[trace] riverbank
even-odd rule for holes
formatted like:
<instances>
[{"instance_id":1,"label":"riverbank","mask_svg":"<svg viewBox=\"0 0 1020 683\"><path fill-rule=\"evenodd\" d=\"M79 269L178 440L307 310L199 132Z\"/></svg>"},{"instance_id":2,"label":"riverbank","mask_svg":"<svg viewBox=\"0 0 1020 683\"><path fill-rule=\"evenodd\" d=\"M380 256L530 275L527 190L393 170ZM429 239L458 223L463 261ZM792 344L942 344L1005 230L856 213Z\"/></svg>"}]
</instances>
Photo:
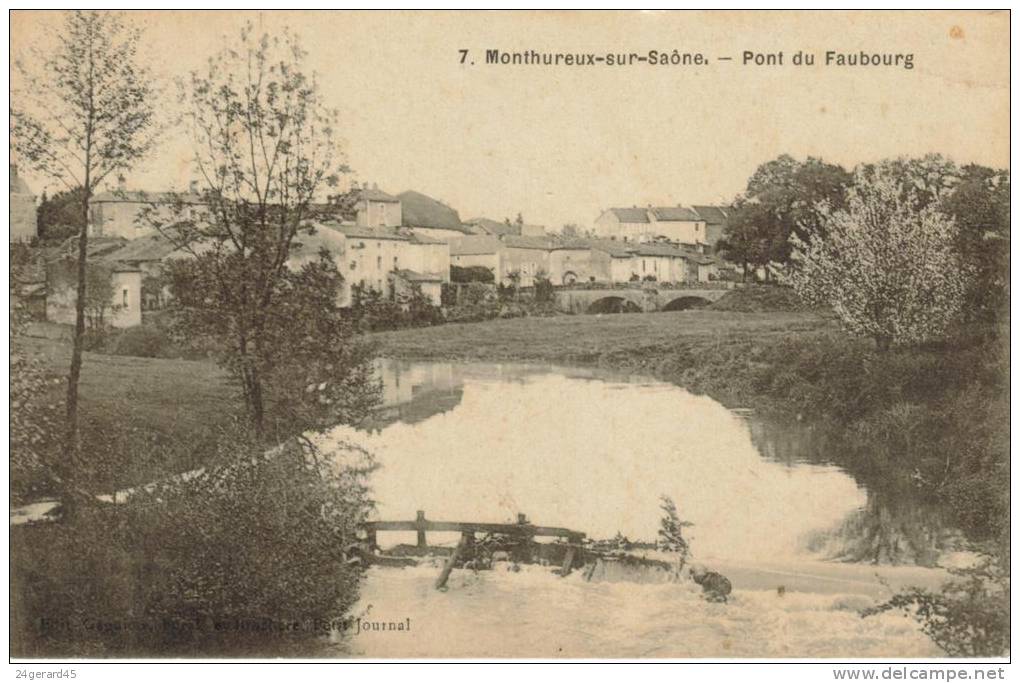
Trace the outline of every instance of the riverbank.
<instances>
[{"instance_id":1,"label":"riverbank","mask_svg":"<svg viewBox=\"0 0 1020 683\"><path fill-rule=\"evenodd\" d=\"M710 396L728 406L752 407L778 425L787 420L810 426L818 441L813 447L849 472L893 498L905 491L923 495L949 512L972 539L1003 542L1009 526L1009 458L1008 343L974 337L950 344L877 351L869 341L850 338L832 319L805 312L742 313L699 309L694 311L515 319L394 331L370 335L382 356L407 359L531 362L592 366L653 377Z\"/></svg>"}]
</instances>

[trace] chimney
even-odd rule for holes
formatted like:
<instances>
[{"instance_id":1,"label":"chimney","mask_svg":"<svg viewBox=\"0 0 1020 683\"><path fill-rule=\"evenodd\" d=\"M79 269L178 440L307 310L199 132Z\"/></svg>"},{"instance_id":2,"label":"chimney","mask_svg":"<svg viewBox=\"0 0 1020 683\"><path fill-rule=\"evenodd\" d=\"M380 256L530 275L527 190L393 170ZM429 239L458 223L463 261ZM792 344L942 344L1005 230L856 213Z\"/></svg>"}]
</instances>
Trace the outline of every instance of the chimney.
<instances>
[{"instance_id":1,"label":"chimney","mask_svg":"<svg viewBox=\"0 0 1020 683\"><path fill-rule=\"evenodd\" d=\"M373 182L372 185L372 189L374 190L378 190L379 188L377 183Z\"/></svg>"}]
</instances>

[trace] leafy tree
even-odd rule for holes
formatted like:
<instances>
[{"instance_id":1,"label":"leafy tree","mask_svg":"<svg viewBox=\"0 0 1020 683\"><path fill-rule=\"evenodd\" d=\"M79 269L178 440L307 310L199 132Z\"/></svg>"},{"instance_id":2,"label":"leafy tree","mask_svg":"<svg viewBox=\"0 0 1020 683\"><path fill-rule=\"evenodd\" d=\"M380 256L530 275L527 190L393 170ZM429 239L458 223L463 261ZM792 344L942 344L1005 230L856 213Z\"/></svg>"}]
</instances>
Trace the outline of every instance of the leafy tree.
<instances>
[{"instance_id":1,"label":"leafy tree","mask_svg":"<svg viewBox=\"0 0 1020 683\"><path fill-rule=\"evenodd\" d=\"M70 190L62 190L50 197L43 193L38 210L38 230L40 239L46 242L61 242L66 239L80 234L81 230L86 226L85 217L82 212L83 198L82 200L83 188L77 187Z\"/></svg>"},{"instance_id":2,"label":"leafy tree","mask_svg":"<svg viewBox=\"0 0 1020 683\"><path fill-rule=\"evenodd\" d=\"M181 88L187 121L195 141L194 161L204 183L205 211L189 212L180 200L170 217L151 208L142 218L191 255L191 263L182 265L174 293L182 295L186 323L193 334L211 333L225 343L221 361L239 383L251 423L260 434L266 422L267 383L275 383L277 390L292 383L291 370L310 385L328 387L322 401L338 410L351 378L363 376L361 352L344 351L353 345L353 328L343 325L335 308L341 275L326 257L296 273L288 266L304 235L312 233L316 214L315 196L337 186L339 174L347 170L338 157L335 129L337 113L322 104L316 79L303 71L304 52L295 37L284 31L281 38L255 34L250 23L242 30L238 44L226 48L209 60L206 70L194 73ZM306 371L298 371L291 361L299 357L310 364ZM304 279L325 288L317 293L302 285ZM321 339L295 338L296 330ZM341 354L332 365L326 358L335 353ZM302 342L295 356L294 342Z\"/></svg>"},{"instance_id":3,"label":"leafy tree","mask_svg":"<svg viewBox=\"0 0 1020 683\"><path fill-rule=\"evenodd\" d=\"M914 209L918 209L942 202L951 194L960 180L961 173L955 163L939 154L929 154L919 158L903 157L885 160L875 164L864 164L855 169L855 173L867 179L872 179L878 175L890 177L899 187L905 200L909 198Z\"/></svg>"},{"instance_id":4,"label":"leafy tree","mask_svg":"<svg viewBox=\"0 0 1020 683\"><path fill-rule=\"evenodd\" d=\"M1010 275L1010 173L973 165L962 168L960 180L942 203L942 210L954 219L959 227L956 245L963 261L974 269L974 276L966 296L965 311L971 320L994 321L1003 317L1008 307Z\"/></svg>"},{"instance_id":5,"label":"leafy tree","mask_svg":"<svg viewBox=\"0 0 1020 683\"><path fill-rule=\"evenodd\" d=\"M838 208L843 205L845 191L851 176L841 167L810 157L801 163L788 155L783 155L760 166L748 181L747 190L736 199L723 236L717 247L728 260L743 265L746 280L750 267L767 267L770 263L784 264L789 261L791 250L790 235L796 235L802 240L823 231L824 224L818 207L822 205ZM766 268L766 279L770 271Z\"/></svg>"},{"instance_id":6,"label":"leafy tree","mask_svg":"<svg viewBox=\"0 0 1020 683\"><path fill-rule=\"evenodd\" d=\"M660 508L664 514L660 521L660 528L658 532L659 540L658 546L666 551L676 553L676 575L680 575L690 555L690 547L688 542L683 536L683 529L694 525L690 522L681 520L674 502L670 496L662 495L660 499Z\"/></svg>"},{"instance_id":7,"label":"leafy tree","mask_svg":"<svg viewBox=\"0 0 1020 683\"><path fill-rule=\"evenodd\" d=\"M126 25L118 13L76 11L67 13L54 50L35 49L31 61L15 60L21 82L12 92L11 130L13 146L21 161L70 192L78 191L78 237L76 318L66 400L65 454L72 463L78 454L78 390L86 325L88 229L89 202L97 187L113 172L128 170L154 146L156 130L151 74L135 61L141 32Z\"/></svg>"},{"instance_id":8,"label":"leafy tree","mask_svg":"<svg viewBox=\"0 0 1020 683\"><path fill-rule=\"evenodd\" d=\"M794 237L793 269L788 278L799 295L810 304L831 306L849 332L873 338L880 349L888 349L891 344L922 342L942 336L960 310L969 272L956 253L957 225L933 204L919 209L911 191L905 193L892 175L858 173L848 195L847 208L834 210L823 205L819 209L824 219L824 235L816 234L806 242Z\"/></svg>"}]
</instances>

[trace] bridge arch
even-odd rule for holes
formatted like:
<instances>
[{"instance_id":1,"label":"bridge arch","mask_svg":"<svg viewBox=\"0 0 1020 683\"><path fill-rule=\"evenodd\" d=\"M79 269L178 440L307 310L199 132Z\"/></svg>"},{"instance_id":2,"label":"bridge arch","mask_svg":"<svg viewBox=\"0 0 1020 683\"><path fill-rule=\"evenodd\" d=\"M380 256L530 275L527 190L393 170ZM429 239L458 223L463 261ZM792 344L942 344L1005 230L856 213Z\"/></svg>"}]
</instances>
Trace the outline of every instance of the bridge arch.
<instances>
[{"instance_id":1,"label":"bridge arch","mask_svg":"<svg viewBox=\"0 0 1020 683\"><path fill-rule=\"evenodd\" d=\"M615 295L609 295L594 300L588 307L586 312L590 314L641 312L643 308L626 297Z\"/></svg>"},{"instance_id":2,"label":"bridge arch","mask_svg":"<svg viewBox=\"0 0 1020 683\"><path fill-rule=\"evenodd\" d=\"M661 310L665 312L672 311L679 311L705 307L712 303L709 299L699 296L693 296L689 294L683 294L667 302L662 306Z\"/></svg>"}]
</instances>

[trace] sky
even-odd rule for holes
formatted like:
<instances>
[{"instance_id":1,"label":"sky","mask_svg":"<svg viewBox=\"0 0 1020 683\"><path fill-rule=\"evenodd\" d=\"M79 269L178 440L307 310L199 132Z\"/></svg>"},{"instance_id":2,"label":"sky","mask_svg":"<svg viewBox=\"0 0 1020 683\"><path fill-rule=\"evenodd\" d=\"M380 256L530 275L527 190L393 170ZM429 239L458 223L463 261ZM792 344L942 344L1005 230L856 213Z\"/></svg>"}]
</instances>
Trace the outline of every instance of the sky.
<instances>
[{"instance_id":1,"label":"sky","mask_svg":"<svg viewBox=\"0 0 1020 683\"><path fill-rule=\"evenodd\" d=\"M130 13L127 19L145 30L141 59L164 84L199 68L224 45L234 41L246 19L272 33L285 26L298 35L309 54L307 66L320 76L325 104L340 110L340 142L354 177L394 194L413 188L457 208L462 219L516 217L557 230L566 222L588 227L610 206L705 204L727 202L743 189L757 166L781 154L818 157L848 167L889 157L938 152L960 162L1009 167L1009 13L971 12L519 12L147 12ZM572 53L701 53L709 62L701 66L543 66L485 64L485 49ZM126 178L129 189L184 189L192 177L190 140L178 131ZM14 11L11 18L11 55L18 58L31 46L47 49L61 23L60 12ZM913 54L914 68L824 66L827 51ZM744 65L743 52L783 54L783 66ZM799 50L815 54L815 66L793 66L790 61ZM46 180L26 174L34 192L47 188ZM470 50L464 64L459 49Z\"/></svg>"}]
</instances>

